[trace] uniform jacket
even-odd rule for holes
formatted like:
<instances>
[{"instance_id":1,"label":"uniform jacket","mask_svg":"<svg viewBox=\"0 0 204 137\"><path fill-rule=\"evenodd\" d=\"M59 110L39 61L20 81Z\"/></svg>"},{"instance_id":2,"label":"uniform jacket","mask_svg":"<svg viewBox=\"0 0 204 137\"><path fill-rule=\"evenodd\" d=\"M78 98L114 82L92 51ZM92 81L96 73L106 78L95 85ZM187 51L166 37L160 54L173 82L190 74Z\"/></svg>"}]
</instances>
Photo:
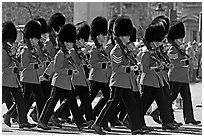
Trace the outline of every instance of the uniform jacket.
<instances>
[{"instance_id":1,"label":"uniform jacket","mask_svg":"<svg viewBox=\"0 0 204 137\"><path fill-rule=\"evenodd\" d=\"M149 69L154 66L155 62L152 58L149 52L147 51L149 50L147 50L143 52L141 60L141 64L142 72L140 80L140 84L143 85L145 85L149 86L159 88L163 86L164 86L162 74L161 72L155 72L155 70Z\"/></svg>"},{"instance_id":2,"label":"uniform jacket","mask_svg":"<svg viewBox=\"0 0 204 137\"><path fill-rule=\"evenodd\" d=\"M53 86L61 88L67 90L72 90L73 84L72 85L72 80L71 80L73 76L73 73L72 75L68 75L68 70L72 70L73 69L71 65L69 65L67 59L65 57L63 52L61 51L63 50L59 50L54 59L54 65L55 73L52 79L52 84ZM73 53L72 51L71 55ZM73 55L72 56L73 58Z\"/></svg>"},{"instance_id":3,"label":"uniform jacket","mask_svg":"<svg viewBox=\"0 0 204 137\"><path fill-rule=\"evenodd\" d=\"M41 50L39 46L38 45L37 49L39 57L42 62L43 67L39 68L38 71L38 76L41 76L45 70L47 66L47 62L48 62L47 58L43 53L42 48Z\"/></svg>"},{"instance_id":4,"label":"uniform jacket","mask_svg":"<svg viewBox=\"0 0 204 137\"><path fill-rule=\"evenodd\" d=\"M13 63L10 57L6 51L7 50L2 49L2 86L11 87L16 87L17 89L18 85L17 80L17 76L14 72L13 74L14 61Z\"/></svg>"},{"instance_id":5,"label":"uniform jacket","mask_svg":"<svg viewBox=\"0 0 204 137\"><path fill-rule=\"evenodd\" d=\"M112 49L110 54L111 58L112 69L112 73L110 78L110 82L109 86L121 87L122 88L132 89L133 91L137 91L138 89L137 85L136 76L135 76L133 71L130 71L130 73L126 73L126 67L130 67L130 65L129 61L125 56L119 46L119 45L116 44L114 48Z\"/></svg>"},{"instance_id":6,"label":"uniform jacket","mask_svg":"<svg viewBox=\"0 0 204 137\"><path fill-rule=\"evenodd\" d=\"M189 79L188 66L184 63L186 62L180 61L182 60L187 58L187 57L183 55L173 46L171 46L168 52L168 56L170 57L171 61L174 66L174 68L169 70L169 77L170 81L185 83L189 83Z\"/></svg>"},{"instance_id":7,"label":"uniform jacket","mask_svg":"<svg viewBox=\"0 0 204 137\"><path fill-rule=\"evenodd\" d=\"M92 67L89 74L89 80L91 80L104 83L108 83L109 81L109 77L108 70L106 69L102 69L102 61L103 63L107 61L100 55L99 54L100 51L96 48L97 47L93 45L93 47L91 51L90 52L90 63Z\"/></svg>"},{"instance_id":8,"label":"uniform jacket","mask_svg":"<svg viewBox=\"0 0 204 137\"><path fill-rule=\"evenodd\" d=\"M114 46L111 42L111 41L110 39L105 47L105 50L109 57L110 59L110 53ZM109 80L111 75L112 71L112 70L111 66L108 66L107 69L108 78Z\"/></svg>"},{"instance_id":9,"label":"uniform jacket","mask_svg":"<svg viewBox=\"0 0 204 137\"><path fill-rule=\"evenodd\" d=\"M39 77L42 72L42 70L39 70L44 68L34 69L34 64L38 64L36 60L33 59L31 55L31 51L29 50L27 46L25 46L22 52L21 57L21 63L23 68L24 68L22 72L21 71L21 76L20 78L22 82L30 83L35 84L39 84ZM37 54L40 56L42 56L43 55L39 55L39 51ZM40 64L44 66L41 67L43 67L45 66L42 64ZM42 57L38 57L40 58Z\"/></svg>"},{"instance_id":10,"label":"uniform jacket","mask_svg":"<svg viewBox=\"0 0 204 137\"><path fill-rule=\"evenodd\" d=\"M45 73L50 76L48 77L51 78L52 78L55 72L54 67L54 58L57 52L57 51L54 47L51 41L48 39L47 41L46 39L45 46L45 47L49 53L51 58L53 59L45 69L44 72Z\"/></svg>"},{"instance_id":11,"label":"uniform jacket","mask_svg":"<svg viewBox=\"0 0 204 137\"><path fill-rule=\"evenodd\" d=\"M85 65L81 59L79 57L75 50L73 50L73 55L76 63L76 67L79 72L79 74L77 75L73 75L73 80L72 80L74 85L83 86L87 86L88 81L89 82L87 78L86 77L83 65Z\"/></svg>"}]
</instances>

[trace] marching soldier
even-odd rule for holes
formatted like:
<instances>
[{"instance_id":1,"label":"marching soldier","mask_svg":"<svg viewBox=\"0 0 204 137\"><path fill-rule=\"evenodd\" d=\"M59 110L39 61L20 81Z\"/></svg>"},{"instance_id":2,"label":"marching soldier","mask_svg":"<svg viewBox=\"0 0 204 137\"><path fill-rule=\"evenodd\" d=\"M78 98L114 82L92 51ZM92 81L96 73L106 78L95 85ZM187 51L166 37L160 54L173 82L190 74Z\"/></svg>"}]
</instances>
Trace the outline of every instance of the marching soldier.
<instances>
[{"instance_id":1,"label":"marching soldier","mask_svg":"<svg viewBox=\"0 0 204 137\"><path fill-rule=\"evenodd\" d=\"M85 115L87 121L92 120L93 120L93 123L95 119L95 115L93 113L89 92L89 91L91 88L90 82L89 81L86 76L85 71L85 70L90 68L91 67L89 63L89 61L86 55L83 53L82 48L85 48L86 46L86 41L87 43L90 35L90 29L89 25L85 22L81 22L77 24L76 25L77 29L76 42L74 46L74 52L75 57L77 66L76 67L79 72L79 74L73 76L73 83L75 88L75 92L76 96L79 96Z\"/></svg>"},{"instance_id":2,"label":"marching soldier","mask_svg":"<svg viewBox=\"0 0 204 137\"><path fill-rule=\"evenodd\" d=\"M106 106L102 111L92 127L98 134L106 134L106 133L102 131L101 127L105 128L104 127L110 119L118 103L122 100L126 107L127 112L130 117L132 126L131 125L131 130L132 134L144 134L148 132L143 130L142 129L142 123L140 119L139 109L133 96L133 89L134 89L136 85L132 78L132 75L134 75L135 65L130 64L130 60L127 56L124 48L129 41L129 39L132 33L133 27L131 19L127 16L119 16L116 20L114 24L114 33L117 38L115 40L117 41L115 46L112 50L110 54L111 58L112 70L112 72L109 85L111 88L114 95L108 102Z\"/></svg>"},{"instance_id":3,"label":"marching soldier","mask_svg":"<svg viewBox=\"0 0 204 137\"><path fill-rule=\"evenodd\" d=\"M171 97L170 99L171 103L177 98L178 94L179 93L180 93L183 100L183 115L185 123L186 124L198 124L202 123L200 121L196 121L194 118L192 103L190 90L189 81L188 64L189 66L189 57L182 48L183 44L182 46L183 39L185 36L185 30L183 22L179 21L175 21L173 25L170 27L169 32L167 38L171 46L169 50L168 55L170 58L174 66L174 68L170 69L169 72L170 83Z\"/></svg>"},{"instance_id":4,"label":"marching soldier","mask_svg":"<svg viewBox=\"0 0 204 137\"><path fill-rule=\"evenodd\" d=\"M91 92L91 101L93 101L97 95L100 89L102 91L103 95L100 99L96 105L93 110L96 117L97 116L98 116L104 106L110 97L109 79L108 72L108 68L110 64L108 64L109 62L109 57L104 47L106 43L107 37L107 20L103 17L99 16L95 18L94 19L91 24L91 37L94 42L93 48L92 49L90 53L90 63L92 67L89 74L89 79L91 82L92 87Z\"/></svg>"},{"instance_id":5,"label":"marching soldier","mask_svg":"<svg viewBox=\"0 0 204 137\"><path fill-rule=\"evenodd\" d=\"M41 79L40 79L43 74L44 71L47 66L50 62L51 60L51 56L50 58L49 54L45 48L44 44L47 36L47 25L46 20L42 17L36 17L35 20L39 21L41 25L41 37L39 41L38 42L37 50L38 50L39 55L40 59L43 63L43 67L38 69L38 74L40 82L41 88L45 98L45 102L47 100L50 94L50 85L49 81L44 80L43 82ZM37 110L36 105L33 110L30 114L30 115L33 120L33 121L37 122ZM32 105L34 101L34 97L33 95L33 100L31 99L30 105Z\"/></svg>"},{"instance_id":6,"label":"marching soldier","mask_svg":"<svg viewBox=\"0 0 204 137\"><path fill-rule=\"evenodd\" d=\"M48 122L54 111L55 106L57 103L59 99L66 99L69 105L76 122L76 124L79 130L81 130L85 126L90 126L91 122L93 121L89 121L85 122L85 121L80 110L79 109L76 98L74 92L74 87L72 81L73 74L76 68L73 59L72 49L74 42L75 44L76 33L76 29L74 25L70 24L67 24L63 26L58 35L59 43L61 48L56 55L54 59L54 63L55 73L52 80L52 86L53 86L50 98L48 99L46 103L39 119L38 126L38 127L44 129L44 130L48 130L52 129L48 126Z\"/></svg>"},{"instance_id":7,"label":"marching soldier","mask_svg":"<svg viewBox=\"0 0 204 137\"><path fill-rule=\"evenodd\" d=\"M163 44L159 45L156 50L160 54L163 59L162 61L163 61L165 65L164 67L165 68L160 71L164 84L163 89L165 97L165 98L168 102L168 104L171 108L171 112L169 116L172 118L170 119L174 119L174 117L173 113L172 104L170 100L170 87L169 83L168 70L173 67L173 65L170 60L167 54L167 51L165 51L164 47L166 43L164 43L166 39L167 38L165 38ZM156 23L160 22L163 23L163 24L165 28L165 37L168 34L169 26L169 18L165 16L162 15L155 18L152 22L152 23ZM159 111L157 107L150 115L152 116L154 121L160 124L163 122L161 121L163 120L159 119ZM183 123L178 123L174 120L173 123L176 126L181 126L182 124Z\"/></svg>"},{"instance_id":8,"label":"marching soldier","mask_svg":"<svg viewBox=\"0 0 204 137\"><path fill-rule=\"evenodd\" d=\"M24 35L23 37L25 46L21 54L22 67L25 68L22 70L21 77L21 81L25 84L23 85L24 95L24 99L26 107L26 114L27 114L31 106L30 101L34 99L31 99L34 94L36 102L38 115L39 116L42 110L45 103L45 100L43 92L42 93L39 79L39 74L38 70L42 67L43 67L43 64L40 58L38 46L38 42L41 37L41 23L35 20L30 20L30 21L26 23L24 30Z\"/></svg>"},{"instance_id":9,"label":"marching soldier","mask_svg":"<svg viewBox=\"0 0 204 137\"><path fill-rule=\"evenodd\" d=\"M162 79L161 70L163 65L155 51L156 47L156 46L160 45L159 41L160 42L164 39L165 33L165 31L164 24L160 22L156 23L153 23L149 25L145 32L144 40L143 40L147 48L147 49L142 55L141 62L142 72L140 80L142 96L143 112L144 116L146 112L150 106L153 102L155 100L160 111L162 120L163 120L162 129L164 130L168 129L173 130L177 129L179 127L172 125L173 119L170 117L171 111L170 105L169 107L168 102L165 98L163 89L164 83Z\"/></svg>"},{"instance_id":10,"label":"marching soldier","mask_svg":"<svg viewBox=\"0 0 204 137\"><path fill-rule=\"evenodd\" d=\"M24 127L28 128L32 128L36 126L37 125L28 123L26 112L25 105L23 101L23 96L21 90L21 84L18 77L18 74L21 69L20 63L16 57L16 47L13 47L13 43L15 42L17 35L17 31L15 25L11 22L8 21L3 23L2 34L2 42L3 46L2 51L2 103L6 101L7 97L14 97L16 105L13 105L7 112L3 117L4 118L4 122L7 126L11 127L10 118L11 114L17 105L17 112L19 120L19 128L24 128ZM9 95L12 94L12 96Z\"/></svg>"},{"instance_id":11,"label":"marching soldier","mask_svg":"<svg viewBox=\"0 0 204 137\"><path fill-rule=\"evenodd\" d=\"M61 13L54 13L50 18L48 22L48 39L46 39L45 44L45 48L48 52L50 57L51 57L51 61L47 67L46 68L43 74L41 75L40 80L48 85L49 82L49 87L47 87L46 93L45 93L48 98L47 99L50 97L51 87L52 89L51 84L52 78L54 74L54 57L58 51L59 49L59 47L57 41L57 34L58 34L60 29L64 26L65 22L65 15L64 15ZM52 123L58 125L58 122L60 122L57 117L61 118L61 122L67 120L70 115L70 111L68 108L67 103L64 103L66 104L60 106L55 112L53 116L51 118ZM63 103L63 100L60 100L61 103ZM67 106L64 106L65 105ZM63 109L64 108L66 109Z\"/></svg>"}]
</instances>

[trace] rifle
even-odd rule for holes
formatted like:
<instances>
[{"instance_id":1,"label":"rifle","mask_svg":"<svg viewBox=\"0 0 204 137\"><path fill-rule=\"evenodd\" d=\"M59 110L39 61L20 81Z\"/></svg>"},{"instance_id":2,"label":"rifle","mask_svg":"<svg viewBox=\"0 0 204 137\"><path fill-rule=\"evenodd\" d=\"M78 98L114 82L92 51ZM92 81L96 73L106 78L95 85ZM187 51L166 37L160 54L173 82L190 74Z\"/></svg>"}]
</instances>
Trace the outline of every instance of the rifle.
<instances>
[{"instance_id":1,"label":"rifle","mask_svg":"<svg viewBox=\"0 0 204 137\"><path fill-rule=\"evenodd\" d=\"M179 48L179 44L178 46L176 42L172 40L168 40L168 42L174 46L179 52L180 53L188 58L186 59L180 60L183 61L187 61L186 64L189 64L189 60L190 60L193 58L191 57L187 54L186 54L184 50L183 52L183 50Z\"/></svg>"},{"instance_id":2,"label":"rifle","mask_svg":"<svg viewBox=\"0 0 204 137\"><path fill-rule=\"evenodd\" d=\"M20 71L24 69L20 66L20 62L17 57L16 52L17 54L17 49L12 44L8 42L4 42L2 43L3 45L3 49L5 49L5 50L11 59L13 63L14 61L14 66L8 68L12 68L14 73L15 73L16 78L17 82L21 88L22 86L22 85L20 81L19 72Z\"/></svg>"},{"instance_id":3,"label":"rifle","mask_svg":"<svg viewBox=\"0 0 204 137\"><path fill-rule=\"evenodd\" d=\"M74 44L73 47L77 54L80 60L83 60L85 64L86 64L88 69L92 68L91 67L91 64L90 64L88 59L86 55L84 55L84 54L81 50L81 48L78 48L76 44Z\"/></svg>"},{"instance_id":4,"label":"rifle","mask_svg":"<svg viewBox=\"0 0 204 137\"><path fill-rule=\"evenodd\" d=\"M92 37L92 39L96 46L99 51L99 55L103 57L107 62L110 67L111 63L108 55L103 48L100 47L102 47L99 43L95 37Z\"/></svg>"},{"instance_id":5,"label":"rifle","mask_svg":"<svg viewBox=\"0 0 204 137\"><path fill-rule=\"evenodd\" d=\"M31 57L36 61L37 61L38 65L39 63L39 68L43 67L43 64L39 57L39 56L36 50L32 45L29 39L25 37L25 33L21 30L22 34L23 32L24 38L25 39L23 39L25 44L26 44L31 53Z\"/></svg>"},{"instance_id":6,"label":"rifle","mask_svg":"<svg viewBox=\"0 0 204 137\"><path fill-rule=\"evenodd\" d=\"M71 55L67 49L66 49L64 44L62 42L58 41L59 44L63 53L64 53L64 55L68 62L68 64L72 66L73 68L73 72L76 76L77 74L78 76L79 72L76 67L76 63L73 59Z\"/></svg>"},{"instance_id":7,"label":"rifle","mask_svg":"<svg viewBox=\"0 0 204 137\"><path fill-rule=\"evenodd\" d=\"M138 75L141 71L138 61L135 57L133 52L128 49L116 35L114 38L120 47L120 48L127 59L134 65L135 65L134 71L138 73Z\"/></svg>"},{"instance_id":8,"label":"rifle","mask_svg":"<svg viewBox=\"0 0 204 137\"><path fill-rule=\"evenodd\" d=\"M49 61L50 63L52 59L49 53L45 47L44 46L43 42L39 40L38 43L39 46L43 53L43 55L45 55Z\"/></svg>"}]
</instances>

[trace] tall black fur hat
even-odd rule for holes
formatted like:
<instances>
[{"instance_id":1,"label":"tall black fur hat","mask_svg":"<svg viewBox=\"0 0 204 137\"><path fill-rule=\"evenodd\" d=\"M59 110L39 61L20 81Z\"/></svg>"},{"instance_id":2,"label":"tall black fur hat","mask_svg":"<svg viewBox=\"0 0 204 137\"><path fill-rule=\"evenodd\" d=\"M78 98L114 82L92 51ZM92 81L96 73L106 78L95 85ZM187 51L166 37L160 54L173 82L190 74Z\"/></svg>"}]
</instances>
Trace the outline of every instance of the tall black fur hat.
<instances>
[{"instance_id":1,"label":"tall black fur hat","mask_svg":"<svg viewBox=\"0 0 204 137\"><path fill-rule=\"evenodd\" d=\"M70 42L75 43L76 37L76 28L73 24L69 23L65 25L60 29L58 36L59 40L59 41L63 43L66 42Z\"/></svg>"},{"instance_id":2,"label":"tall black fur hat","mask_svg":"<svg viewBox=\"0 0 204 137\"><path fill-rule=\"evenodd\" d=\"M40 39L41 37L41 25L39 21L35 20L31 20L27 22L24 28L24 37L25 37L29 39L31 38L35 38Z\"/></svg>"},{"instance_id":3,"label":"tall black fur hat","mask_svg":"<svg viewBox=\"0 0 204 137\"><path fill-rule=\"evenodd\" d=\"M108 22L108 32L111 36L113 33L113 29L114 23L117 18L117 15L115 15L111 17Z\"/></svg>"},{"instance_id":4,"label":"tall black fur hat","mask_svg":"<svg viewBox=\"0 0 204 137\"><path fill-rule=\"evenodd\" d=\"M174 24L171 26L170 27L169 32L167 36L167 39L172 40L179 39L180 38L184 38L185 36L185 30L183 22L179 21L174 21Z\"/></svg>"},{"instance_id":5,"label":"tall black fur hat","mask_svg":"<svg viewBox=\"0 0 204 137\"><path fill-rule=\"evenodd\" d=\"M161 15L156 17L155 17L152 22L152 23L160 21L164 22L165 20L164 26L165 24L165 33L167 36L169 29L170 21L168 17L163 15Z\"/></svg>"},{"instance_id":6,"label":"tall black fur hat","mask_svg":"<svg viewBox=\"0 0 204 137\"><path fill-rule=\"evenodd\" d=\"M88 41L90 34L90 27L86 21L82 21L82 22L76 24L77 32L76 40L77 39L78 41L81 37L82 38L85 40L86 43Z\"/></svg>"},{"instance_id":7,"label":"tall black fur hat","mask_svg":"<svg viewBox=\"0 0 204 137\"><path fill-rule=\"evenodd\" d=\"M47 33L48 29L47 23L45 19L46 18L40 17L35 17L37 18L33 18L38 21L39 21L41 25L41 29L42 31L41 32L42 34Z\"/></svg>"},{"instance_id":8,"label":"tall black fur hat","mask_svg":"<svg viewBox=\"0 0 204 137\"><path fill-rule=\"evenodd\" d=\"M53 28L56 32L59 32L60 28L65 24L65 15L64 15L61 13L57 13L53 14L48 22L48 32L52 31Z\"/></svg>"},{"instance_id":9,"label":"tall black fur hat","mask_svg":"<svg viewBox=\"0 0 204 137\"><path fill-rule=\"evenodd\" d=\"M144 38L149 42L160 42L164 39L165 35L165 28L163 24L164 23L159 22L156 24L150 24L147 29L146 29Z\"/></svg>"},{"instance_id":10,"label":"tall black fur hat","mask_svg":"<svg viewBox=\"0 0 204 137\"><path fill-rule=\"evenodd\" d=\"M3 23L2 26L2 41L11 40L9 41L14 42L16 40L17 34L17 30L14 24L12 23L14 22L8 21L7 21Z\"/></svg>"},{"instance_id":11,"label":"tall black fur hat","mask_svg":"<svg viewBox=\"0 0 204 137\"><path fill-rule=\"evenodd\" d=\"M132 34L133 29L133 25L132 21L128 16L122 15L120 16L118 16L114 23L114 32L115 36L131 36Z\"/></svg>"},{"instance_id":12,"label":"tall black fur hat","mask_svg":"<svg viewBox=\"0 0 204 137\"><path fill-rule=\"evenodd\" d=\"M106 18L105 18L101 16L96 16L98 17L94 18L91 24L91 37L95 37L101 34L103 35L107 35L107 22Z\"/></svg>"},{"instance_id":13,"label":"tall black fur hat","mask_svg":"<svg viewBox=\"0 0 204 137\"><path fill-rule=\"evenodd\" d=\"M130 37L129 41L132 42L136 42L136 27L133 27L133 32L131 36Z\"/></svg>"}]
</instances>

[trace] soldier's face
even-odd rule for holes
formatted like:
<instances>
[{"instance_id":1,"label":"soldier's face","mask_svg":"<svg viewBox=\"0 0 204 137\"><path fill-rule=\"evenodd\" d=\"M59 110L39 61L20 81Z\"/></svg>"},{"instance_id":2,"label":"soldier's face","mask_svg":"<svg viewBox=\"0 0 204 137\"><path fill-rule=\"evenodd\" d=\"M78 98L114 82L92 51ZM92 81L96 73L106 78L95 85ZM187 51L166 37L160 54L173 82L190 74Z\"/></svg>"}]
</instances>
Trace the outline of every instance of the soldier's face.
<instances>
[{"instance_id":1,"label":"soldier's face","mask_svg":"<svg viewBox=\"0 0 204 137\"><path fill-rule=\"evenodd\" d=\"M48 33L45 33L41 35L41 41L45 42L48 37Z\"/></svg>"},{"instance_id":2,"label":"soldier's face","mask_svg":"<svg viewBox=\"0 0 204 137\"><path fill-rule=\"evenodd\" d=\"M129 42L130 36L120 36L120 38L123 43L123 44L127 44Z\"/></svg>"},{"instance_id":3,"label":"soldier's face","mask_svg":"<svg viewBox=\"0 0 204 137\"><path fill-rule=\"evenodd\" d=\"M31 44L35 46L39 45L38 44L39 39L35 38L32 38L31 40Z\"/></svg>"},{"instance_id":4,"label":"soldier's face","mask_svg":"<svg viewBox=\"0 0 204 137\"><path fill-rule=\"evenodd\" d=\"M73 48L73 43L71 42L64 42L65 47L68 51L69 50Z\"/></svg>"},{"instance_id":5,"label":"soldier's face","mask_svg":"<svg viewBox=\"0 0 204 137\"><path fill-rule=\"evenodd\" d=\"M103 35L101 34L97 36L97 39L100 44L101 44L105 43L107 39L107 35Z\"/></svg>"}]
</instances>

